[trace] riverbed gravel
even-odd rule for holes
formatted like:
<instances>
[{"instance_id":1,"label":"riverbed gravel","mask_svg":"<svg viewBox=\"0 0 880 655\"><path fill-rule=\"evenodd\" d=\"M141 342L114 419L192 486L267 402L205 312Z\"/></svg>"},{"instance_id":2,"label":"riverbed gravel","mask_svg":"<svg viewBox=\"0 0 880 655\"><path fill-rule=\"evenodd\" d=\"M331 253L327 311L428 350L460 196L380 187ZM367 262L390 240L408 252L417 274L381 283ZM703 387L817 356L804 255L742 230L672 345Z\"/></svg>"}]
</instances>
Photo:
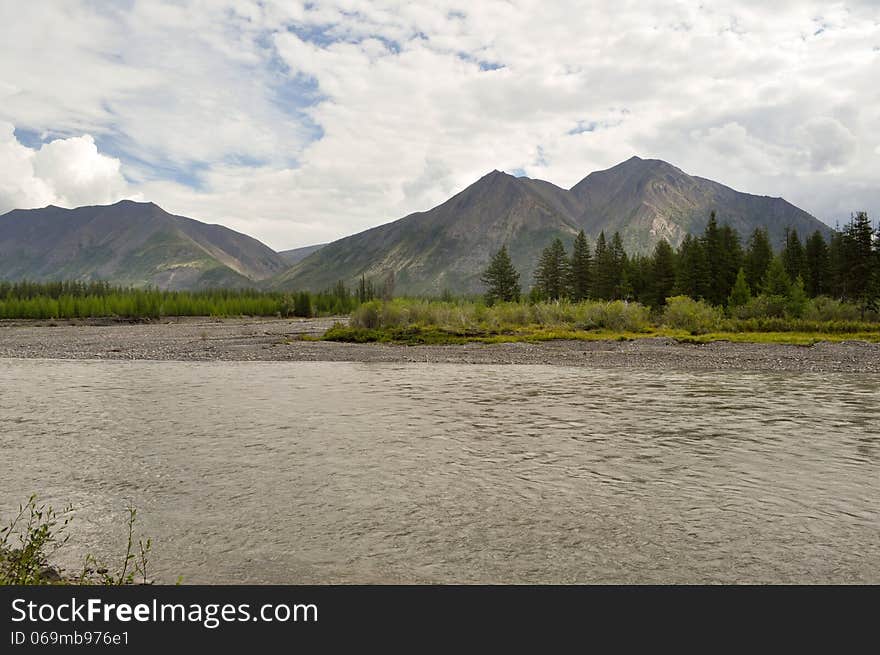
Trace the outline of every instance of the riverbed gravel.
<instances>
[{"instance_id":1,"label":"riverbed gravel","mask_svg":"<svg viewBox=\"0 0 880 655\"><path fill-rule=\"evenodd\" d=\"M718 342L702 345L678 343L665 337L625 341L557 341L538 343L427 345L354 344L304 340L303 337L318 337L339 319L231 319L185 318L143 323L126 323L107 321L0 321L0 358L209 361L304 361L411 362L475 364L539 364L606 368L623 367L657 370L740 370L747 371L880 373L880 344L852 341L804 346Z\"/></svg>"}]
</instances>

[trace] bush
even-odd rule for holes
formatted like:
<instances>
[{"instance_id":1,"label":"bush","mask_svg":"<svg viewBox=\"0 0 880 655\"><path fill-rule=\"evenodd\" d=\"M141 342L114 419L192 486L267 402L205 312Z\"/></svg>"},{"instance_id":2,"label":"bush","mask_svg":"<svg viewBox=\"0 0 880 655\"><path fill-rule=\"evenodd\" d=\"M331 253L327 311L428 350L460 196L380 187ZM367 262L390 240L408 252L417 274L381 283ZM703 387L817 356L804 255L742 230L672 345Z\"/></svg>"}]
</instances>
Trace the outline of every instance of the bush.
<instances>
[{"instance_id":1,"label":"bush","mask_svg":"<svg viewBox=\"0 0 880 655\"><path fill-rule=\"evenodd\" d=\"M667 304L662 316L662 321L665 326L675 329L681 329L686 330L693 334L701 334L717 330L721 327L723 316L721 309L713 306L703 301L694 300L686 296L675 296L667 299Z\"/></svg>"},{"instance_id":2,"label":"bush","mask_svg":"<svg viewBox=\"0 0 880 655\"><path fill-rule=\"evenodd\" d=\"M804 320L819 321L861 321L861 312L860 307L854 304L842 302L838 300L825 296L820 296L808 302L803 313Z\"/></svg>"},{"instance_id":3,"label":"bush","mask_svg":"<svg viewBox=\"0 0 880 655\"><path fill-rule=\"evenodd\" d=\"M783 296L763 294L752 299L743 306L732 308L731 311L733 318L740 319L752 319L783 318L787 316L789 308L789 302L787 298Z\"/></svg>"},{"instance_id":4,"label":"bush","mask_svg":"<svg viewBox=\"0 0 880 655\"><path fill-rule=\"evenodd\" d=\"M381 302L377 301L370 301L359 306L352 314L350 320L350 324L354 327L358 327L372 330L378 328L380 324L380 316Z\"/></svg>"},{"instance_id":5,"label":"bush","mask_svg":"<svg viewBox=\"0 0 880 655\"><path fill-rule=\"evenodd\" d=\"M604 329L616 331L624 331L639 332L649 328L649 310L639 303L629 303L622 301L612 301L610 302L587 302L579 304L578 321L576 327L587 330L596 329Z\"/></svg>"},{"instance_id":6,"label":"bush","mask_svg":"<svg viewBox=\"0 0 880 655\"><path fill-rule=\"evenodd\" d=\"M45 504L38 504L36 495L31 495L27 502L19 507L19 511L10 523L0 529L0 585L89 584L121 585L134 583L137 575L146 585L148 581L148 565L152 547L152 540L148 538L135 541L134 528L137 512L132 506L128 506L127 543L125 552L118 569L112 571L106 566L100 565L93 555L86 555L84 567L78 577L63 577L59 570L49 564L50 557L69 540L68 529L72 519L73 508L69 506L60 512Z\"/></svg>"}]
</instances>

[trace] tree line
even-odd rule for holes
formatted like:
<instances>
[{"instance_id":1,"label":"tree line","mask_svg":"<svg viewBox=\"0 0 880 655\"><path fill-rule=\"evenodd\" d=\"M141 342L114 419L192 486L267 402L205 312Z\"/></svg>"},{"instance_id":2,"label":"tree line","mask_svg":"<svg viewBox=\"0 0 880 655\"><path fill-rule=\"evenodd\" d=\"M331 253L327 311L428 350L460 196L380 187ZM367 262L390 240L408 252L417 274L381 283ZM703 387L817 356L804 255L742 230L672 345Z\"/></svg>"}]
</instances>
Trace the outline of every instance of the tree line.
<instances>
[{"instance_id":1,"label":"tree line","mask_svg":"<svg viewBox=\"0 0 880 655\"><path fill-rule=\"evenodd\" d=\"M359 305L358 296L340 282L332 288L320 293L304 291L292 293L243 289L215 289L199 291L169 291L152 288L138 289L110 285L106 282L58 281L41 282L21 281L17 282L0 282L0 319L61 319L98 317L157 318L172 316L290 316L303 317L348 314Z\"/></svg>"},{"instance_id":2,"label":"tree line","mask_svg":"<svg viewBox=\"0 0 880 655\"><path fill-rule=\"evenodd\" d=\"M615 232L609 241L601 231L592 249L583 230L575 237L570 255L559 237L542 252L534 274L534 285L529 294L530 300L631 300L656 308L664 307L667 298L682 295L723 307L739 307L758 297L784 298L797 302L802 299L826 296L860 305L862 312L877 308L880 301L880 236L865 211L854 214L844 229L834 230L829 241L817 230L803 241L795 229L788 229L781 252L774 252L766 228L755 228L744 245L738 232L727 224L720 225L713 211L702 235L687 235L676 250L665 240L660 240L649 255L630 255L625 251L620 234ZM502 247L492 258L481 279L487 286L487 302L519 300L522 293L519 273L513 266L506 248Z\"/></svg>"}]
</instances>

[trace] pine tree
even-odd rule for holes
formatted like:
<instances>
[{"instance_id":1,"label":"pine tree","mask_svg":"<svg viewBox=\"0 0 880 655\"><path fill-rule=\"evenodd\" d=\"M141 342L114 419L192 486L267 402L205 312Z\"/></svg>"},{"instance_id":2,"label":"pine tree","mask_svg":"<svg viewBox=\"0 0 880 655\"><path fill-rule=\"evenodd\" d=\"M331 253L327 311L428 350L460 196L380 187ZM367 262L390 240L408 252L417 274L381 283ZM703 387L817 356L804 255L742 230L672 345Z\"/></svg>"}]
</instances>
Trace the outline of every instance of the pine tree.
<instances>
[{"instance_id":1,"label":"pine tree","mask_svg":"<svg viewBox=\"0 0 880 655\"><path fill-rule=\"evenodd\" d=\"M747 304L751 299L751 291L743 268L740 268L737 275L736 279L728 299L728 306L732 308L743 306Z\"/></svg>"},{"instance_id":2,"label":"pine tree","mask_svg":"<svg viewBox=\"0 0 880 655\"><path fill-rule=\"evenodd\" d=\"M777 296L788 297L791 287L792 282L788 275L781 257L777 256L772 259L768 268L763 288L763 293L772 296Z\"/></svg>"},{"instance_id":3,"label":"pine tree","mask_svg":"<svg viewBox=\"0 0 880 655\"><path fill-rule=\"evenodd\" d=\"M481 281L487 285L486 302L491 305L498 301L505 302L519 301L521 291L519 282L520 276L512 264L506 246L502 247L492 258L489 265L481 277Z\"/></svg>"},{"instance_id":4,"label":"pine tree","mask_svg":"<svg viewBox=\"0 0 880 655\"><path fill-rule=\"evenodd\" d=\"M650 291L647 295L647 303L654 307L663 307L666 303L666 298L672 296L676 280L675 254L671 246L665 239L661 239L655 246L650 262L651 278L651 286Z\"/></svg>"},{"instance_id":5,"label":"pine tree","mask_svg":"<svg viewBox=\"0 0 880 655\"><path fill-rule=\"evenodd\" d=\"M570 265L570 272L571 276L570 283L572 301L578 302L587 299L591 293L592 270L592 258L588 241L582 229L577 236L574 242Z\"/></svg>"},{"instance_id":6,"label":"pine tree","mask_svg":"<svg viewBox=\"0 0 880 655\"><path fill-rule=\"evenodd\" d=\"M804 249L799 238L797 231L794 229L786 229L786 242L782 252L782 258L787 274L791 280L795 280L804 274L804 259L805 261Z\"/></svg>"},{"instance_id":7,"label":"pine tree","mask_svg":"<svg viewBox=\"0 0 880 655\"><path fill-rule=\"evenodd\" d=\"M744 268L747 280L753 293L757 293L762 289L767 270L773 258L773 252L766 229L756 228L750 237L744 260Z\"/></svg>"},{"instance_id":8,"label":"pine tree","mask_svg":"<svg viewBox=\"0 0 880 655\"><path fill-rule=\"evenodd\" d=\"M558 300L568 295L568 283L570 279L569 264L561 238L556 238L542 253L535 274L536 287L545 300Z\"/></svg>"},{"instance_id":9,"label":"pine tree","mask_svg":"<svg viewBox=\"0 0 880 655\"><path fill-rule=\"evenodd\" d=\"M805 287L809 298L829 293L830 289L829 253L828 245L818 229L807 239L805 247L804 262Z\"/></svg>"}]
</instances>

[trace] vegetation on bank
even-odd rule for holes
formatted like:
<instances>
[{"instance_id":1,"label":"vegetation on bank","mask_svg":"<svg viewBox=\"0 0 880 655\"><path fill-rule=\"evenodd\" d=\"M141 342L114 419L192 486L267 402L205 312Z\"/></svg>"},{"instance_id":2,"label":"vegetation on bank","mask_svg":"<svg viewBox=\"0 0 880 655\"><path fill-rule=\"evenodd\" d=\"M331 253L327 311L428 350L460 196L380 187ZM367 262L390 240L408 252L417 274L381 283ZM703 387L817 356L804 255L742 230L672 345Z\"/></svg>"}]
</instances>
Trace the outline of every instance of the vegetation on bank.
<instances>
[{"instance_id":1,"label":"vegetation on bank","mask_svg":"<svg viewBox=\"0 0 880 655\"><path fill-rule=\"evenodd\" d=\"M497 302L490 305L483 302L407 300L373 301L362 304L353 312L348 326L337 324L324 335L324 339L336 341L420 344L464 343L469 342L542 341L554 339L629 339L664 336L684 341L701 342L710 340L767 341L790 343L813 343L820 340L837 341L845 339L880 341L880 315L870 311L862 321L859 306L822 297L804 300L798 316L782 312L772 302L764 314L758 311L766 305L757 302L746 311L720 308L685 296L669 297L662 308L650 308L637 302L617 301L587 301Z\"/></svg>"},{"instance_id":2,"label":"vegetation on bank","mask_svg":"<svg viewBox=\"0 0 880 655\"><path fill-rule=\"evenodd\" d=\"M829 242L818 230L803 243L795 230L788 230L783 250L774 255L766 230L755 229L744 248L738 233L728 225L719 225L713 212L701 237L687 235L676 251L664 240L659 241L650 255L630 255L625 252L620 235L616 232L608 242L604 233L600 233L593 250L582 231L575 239L569 256L561 239L556 239L543 251L534 274L535 283L528 295L532 303L544 300L621 300L634 301L654 309L663 308L670 297L686 296L726 310L733 308L739 317L755 316L800 317L808 299L823 297L832 298L856 307L859 318L865 320L880 307L880 239L866 213L860 211L842 230L833 232ZM514 301L521 295L518 272L513 269L506 251L503 247L494 257L482 278L487 286L486 302Z\"/></svg>"},{"instance_id":3,"label":"vegetation on bank","mask_svg":"<svg viewBox=\"0 0 880 655\"><path fill-rule=\"evenodd\" d=\"M149 584L149 560L152 547L151 538L135 538L135 526L138 511L131 506L126 507L127 517L126 521L127 539L125 550L116 561L106 564L101 563L91 554L86 555L81 569L75 573L64 574L50 563L52 556L69 541L69 529L73 516L73 509L70 505L58 512L48 505L39 503L33 494L24 504L19 505L18 513L8 524L0 528L0 585L91 584L113 585L136 584Z\"/></svg>"},{"instance_id":4,"label":"vegetation on bank","mask_svg":"<svg viewBox=\"0 0 880 655\"><path fill-rule=\"evenodd\" d=\"M169 291L115 287L103 282L15 282L0 282L0 319L62 319L111 317L129 319L152 319L181 316L256 316L305 317L349 314L359 303L357 296L341 285L322 293L286 293L249 290L220 289L201 291Z\"/></svg>"},{"instance_id":5,"label":"vegetation on bank","mask_svg":"<svg viewBox=\"0 0 880 655\"><path fill-rule=\"evenodd\" d=\"M738 233L728 225L719 225L713 212L701 237L687 236L677 250L661 239L650 256L627 255L616 232L609 242L601 232L593 250L582 230L575 239L569 256L560 238L553 241L543 252L534 275L535 284L524 301L519 276L504 246L495 255L481 277L487 289L484 302L373 301L361 304L352 315L349 327L337 325L326 334L325 339L362 342L377 341L408 343L458 343L471 340L498 341L664 336L690 341L725 340L800 343L849 338L880 341L880 239L865 212L854 215L844 230L834 232L829 243L818 230L803 243L795 230L788 231L783 251L774 255L765 229L755 229L744 249Z\"/></svg>"}]
</instances>

